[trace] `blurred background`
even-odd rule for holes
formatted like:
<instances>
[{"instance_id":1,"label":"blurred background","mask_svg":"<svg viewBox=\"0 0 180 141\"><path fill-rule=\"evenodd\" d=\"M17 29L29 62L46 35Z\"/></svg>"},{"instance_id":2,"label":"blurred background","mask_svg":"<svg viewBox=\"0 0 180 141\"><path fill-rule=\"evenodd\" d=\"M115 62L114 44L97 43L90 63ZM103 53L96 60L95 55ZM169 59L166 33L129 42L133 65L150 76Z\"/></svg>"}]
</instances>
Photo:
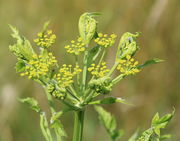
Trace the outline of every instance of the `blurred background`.
<instances>
[{"instance_id":1,"label":"blurred background","mask_svg":"<svg viewBox=\"0 0 180 141\"><path fill-rule=\"evenodd\" d=\"M166 60L165 62L145 68L142 72L135 76L129 77L120 82L115 88L112 94L126 99L134 104L134 107L118 104L111 105L104 107L116 116L119 128L125 129L126 134L122 140L126 140L138 127L145 129L149 127L152 116L158 111L161 115L172 111L174 106L177 110L174 118L168 128L164 133L169 132L174 136L169 140L180 141L180 122L177 121L180 119L180 64L179 62L180 58L180 0L111 0L58 0L0 0L0 141L42 141L44 140L39 127L39 115L24 105L18 102L17 98L28 97L26 96L35 97L38 101L43 109L47 111L47 102L42 89L39 85L32 81L21 77L16 73L14 68L16 61L15 56L7 50L9 45L15 42L10 36L11 32L7 24L11 24L17 27L23 35L25 35L31 42L35 37L37 32L41 30L43 23L48 20L52 20L50 26L57 35L57 40L54 46L55 55L61 62L68 63L72 60L63 47L67 43L78 36L78 20L80 15L85 12L100 12L103 14L98 19L98 31L105 33L115 33L120 37L123 33L128 31L133 33L137 31L142 33L138 40L138 42L141 48L135 56L141 63L148 59L156 57ZM105 129L99 125L96 112L91 108L87 109L85 121L84 141L108 141ZM69 136L66 141L71 141L73 122L72 115L69 113L62 117L62 121ZM116 51L116 45L109 50L107 58L110 66L113 64Z\"/></svg>"}]
</instances>

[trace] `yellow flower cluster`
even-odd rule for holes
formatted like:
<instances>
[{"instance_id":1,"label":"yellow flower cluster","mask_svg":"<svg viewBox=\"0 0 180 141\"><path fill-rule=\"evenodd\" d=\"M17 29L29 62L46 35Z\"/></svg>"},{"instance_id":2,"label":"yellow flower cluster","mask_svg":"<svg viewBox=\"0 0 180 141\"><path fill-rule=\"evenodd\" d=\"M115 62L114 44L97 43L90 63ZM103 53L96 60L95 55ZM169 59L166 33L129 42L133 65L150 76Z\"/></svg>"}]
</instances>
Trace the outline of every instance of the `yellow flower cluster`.
<instances>
[{"instance_id":1,"label":"yellow flower cluster","mask_svg":"<svg viewBox=\"0 0 180 141\"><path fill-rule=\"evenodd\" d=\"M82 71L77 64L76 67L72 68L72 65L68 65L64 64L59 70L59 72L56 76L55 74L55 79L57 79L59 87L62 88L64 88L68 86L73 83L73 77L78 74Z\"/></svg>"},{"instance_id":2,"label":"yellow flower cluster","mask_svg":"<svg viewBox=\"0 0 180 141\"><path fill-rule=\"evenodd\" d=\"M133 75L139 72L140 72L140 70L136 68L138 64L138 61L136 61L132 58L130 57L132 56L127 55L125 59L123 59L119 60L119 66L118 64L117 68L120 72L125 74L128 75Z\"/></svg>"},{"instance_id":3,"label":"yellow flower cluster","mask_svg":"<svg viewBox=\"0 0 180 141\"><path fill-rule=\"evenodd\" d=\"M71 43L71 45L67 45L63 48L67 49L67 52L72 54L79 55L81 51L82 52L85 51L85 43L83 43L83 40L80 36L77 40L77 41L72 40Z\"/></svg>"},{"instance_id":4,"label":"yellow flower cluster","mask_svg":"<svg viewBox=\"0 0 180 141\"><path fill-rule=\"evenodd\" d=\"M88 69L89 72L91 72L91 74L97 78L101 78L105 76L105 75L111 70L107 69L106 62L102 62L101 64L96 66L95 64L91 64L91 65Z\"/></svg>"},{"instance_id":5,"label":"yellow flower cluster","mask_svg":"<svg viewBox=\"0 0 180 141\"><path fill-rule=\"evenodd\" d=\"M57 62L56 58L51 54L53 53L49 53L49 54L44 56L42 55L34 55L32 60L29 61L25 68L25 72L24 72L19 75L24 76L28 76L29 79L34 78L39 78L39 77L47 75L47 72L48 74L50 68L56 64Z\"/></svg>"},{"instance_id":6,"label":"yellow flower cluster","mask_svg":"<svg viewBox=\"0 0 180 141\"><path fill-rule=\"evenodd\" d=\"M97 44L106 48L113 45L115 42L115 40L117 36L118 35L112 34L109 36L106 34L98 33L98 38L97 38L94 40Z\"/></svg>"},{"instance_id":7,"label":"yellow flower cluster","mask_svg":"<svg viewBox=\"0 0 180 141\"><path fill-rule=\"evenodd\" d=\"M53 45L51 44L54 44L56 37L56 35L52 33L52 30L47 30L47 31L43 33L43 32L38 33L38 38L33 41L38 45L36 46L38 46L46 48L50 48L49 47Z\"/></svg>"}]
</instances>

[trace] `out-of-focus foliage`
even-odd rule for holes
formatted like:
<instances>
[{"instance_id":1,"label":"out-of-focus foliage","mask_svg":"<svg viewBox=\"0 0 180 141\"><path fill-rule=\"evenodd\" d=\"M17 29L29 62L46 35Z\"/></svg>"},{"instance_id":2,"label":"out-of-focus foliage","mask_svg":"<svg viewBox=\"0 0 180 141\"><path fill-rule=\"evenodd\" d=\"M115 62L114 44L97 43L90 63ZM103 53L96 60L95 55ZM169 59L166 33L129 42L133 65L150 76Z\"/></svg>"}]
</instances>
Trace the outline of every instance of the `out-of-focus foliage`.
<instances>
[{"instance_id":1,"label":"out-of-focus foliage","mask_svg":"<svg viewBox=\"0 0 180 141\"><path fill-rule=\"evenodd\" d=\"M132 103L136 105L135 107L129 106L122 107L118 104L107 108L116 115L119 127L125 129L128 134L134 131L139 124L144 129L148 127L146 120L150 120L155 111L160 111L160 113L171 110L173 106L180 107L180 91L179 87L180 77L179 73L180 67L179 63L180 55L180 30L179 32L180 17L179 0L151 0L147 1L141 0L130 0L122 1L116 0L112 1L104 0L93 0L89 1L77 0L72 1L54 0L0 0L0 16L1 20L0 25L0 110L0 141L14 140L15 141L31 141L43 139L42 138L38 123L38 116L33 112L18 102L17 98L31 96L36 97L40 103L41 107L46 110L47 108L47 102L42 93L42 89L37 85L30 81L18 77L13 68L16 61L14 56L11 55L8 49L8 45L12 43L10 35L10 30L8 24L14 25L22 31L23 35L27 35L28 39L32 39L41 28L42 24L47 20L51 20L52 27L58 37L53 49L60 62L69 62L73 59L66 55L64 47L66 42L77 36L77 25L72 22L78 23L77 18L83 13L87 11L98 11L102 14L101 19L101 23L99 23L100 30L109 32L113 31L117 34L128 31L133 33L138 31L142 34L138 40L139 44L142 46L140 51L138 52L139 60L146 60L152 56L162 58L166 62L150 67L148 67L134 78L128 78L118 85L114 91L114 95L128 99ZM86 121L84 140L93 140L97 141L106 139L105 130L100 127L94 113L90 108L86 116L85 123ZM180 111L176 108L176 115L172 123L168 128L173 135L172 138L173 141L179 141L180 137L178 133L180 129L180 123L176 120L180 118ZM70 132L72 118L62 117L66 132ZM109 63L114 62L115 48L111 48L107 57ZM60 104L59 109L62 108ZM130 136L127 134L124 136Z\"/></svg>"}]
</instances>

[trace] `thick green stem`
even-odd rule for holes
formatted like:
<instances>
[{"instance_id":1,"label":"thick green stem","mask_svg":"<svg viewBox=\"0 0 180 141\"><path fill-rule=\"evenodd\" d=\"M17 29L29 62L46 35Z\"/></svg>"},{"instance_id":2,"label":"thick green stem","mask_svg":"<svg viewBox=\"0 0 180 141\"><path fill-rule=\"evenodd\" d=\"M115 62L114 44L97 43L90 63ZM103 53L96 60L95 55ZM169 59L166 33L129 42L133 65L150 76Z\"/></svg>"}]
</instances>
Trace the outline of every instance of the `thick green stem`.
<instances>
[{"instance_id":1,"label":"thick green stem","mask_svg":"<svg viewBox=\"0 0 180 141\"><path fill-rule=\"evenodd\" d=\"M84 114L85 111L83 110L79 111L74 111L74 128L73 137L73 141L82 141L83 130Z\"/></svg>"}]
</instances>

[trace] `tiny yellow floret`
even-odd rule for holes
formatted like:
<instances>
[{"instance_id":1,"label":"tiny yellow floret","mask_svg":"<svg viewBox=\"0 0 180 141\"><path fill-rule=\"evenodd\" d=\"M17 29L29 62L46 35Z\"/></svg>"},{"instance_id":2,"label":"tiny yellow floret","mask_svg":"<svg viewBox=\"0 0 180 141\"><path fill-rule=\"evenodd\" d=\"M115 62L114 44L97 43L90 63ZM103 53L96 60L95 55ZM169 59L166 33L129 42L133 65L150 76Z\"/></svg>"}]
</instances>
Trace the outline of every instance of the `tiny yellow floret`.
<instances>
[{"instance_id":1,"label":"tiny yellow floret","mask_svg":"<svg viewBox=\"0 0 180 141\"><path fill-rule=\"evenodd\" d=\"M37 45L37 46L45 48L48 48L52 46L52 44L54 44L55 43L56 35L52 33L52 30L48 30L43 33L42 32L38 33L38 38L36 39L34 39L34 41Z\"/></svg>"},{"instance_id":2,"label":"tiny yellow floret","mask_svg":"<svg viewBox=\"0 0 180 141\"><path fill-rule=\"evenodd\" d=\"M120 59L119 61L119 65L117 66L117 70L118 70L122 73L126 75L133 75L141 71L137 68L138 62L139 61L135 61L133 57L132 59L131 56L127 55L125 59Z\"/></svg>"},{"instance_id":3,"label":"tiny yellow floret","mask_svg":"<svg viewBox=\"0 0 180 141\"><path fill-rule=\"evenodd\" d=\"M97 78L101 78L105 76L106 76L106 74L111 70L107 69L106 62L103 61L100 65L91 64L91 65L88 69L89 72L91 72L91 74Z\"/></svg>"},{"instance_id":4,"label":"tiny yellow floret","mask_svg":"<svg viewBox=\"0 0 180 141\"><path fill-rule=\"evenodd\" d=\"M80 53L85 51L85 43L84 45L83 40L81 37L77 37L79 38L75 41L76 40L71 40L71 45L67 45L64 47L67 51L67 52L72 54L79 55Z\"/></svg>"},{"instance_id":5,"label":"tiny yellow floret","mask_svg":"<svg viewBox=\"0 0 180 141\"><path fill-rule=\"evenodd\" d=\"M115 42L117 35L113 34L109 35L109 36L106 34L98 33L98 36L94 41L99 45L106 48L113 45Z\"/></svg>"}]
</instances>

